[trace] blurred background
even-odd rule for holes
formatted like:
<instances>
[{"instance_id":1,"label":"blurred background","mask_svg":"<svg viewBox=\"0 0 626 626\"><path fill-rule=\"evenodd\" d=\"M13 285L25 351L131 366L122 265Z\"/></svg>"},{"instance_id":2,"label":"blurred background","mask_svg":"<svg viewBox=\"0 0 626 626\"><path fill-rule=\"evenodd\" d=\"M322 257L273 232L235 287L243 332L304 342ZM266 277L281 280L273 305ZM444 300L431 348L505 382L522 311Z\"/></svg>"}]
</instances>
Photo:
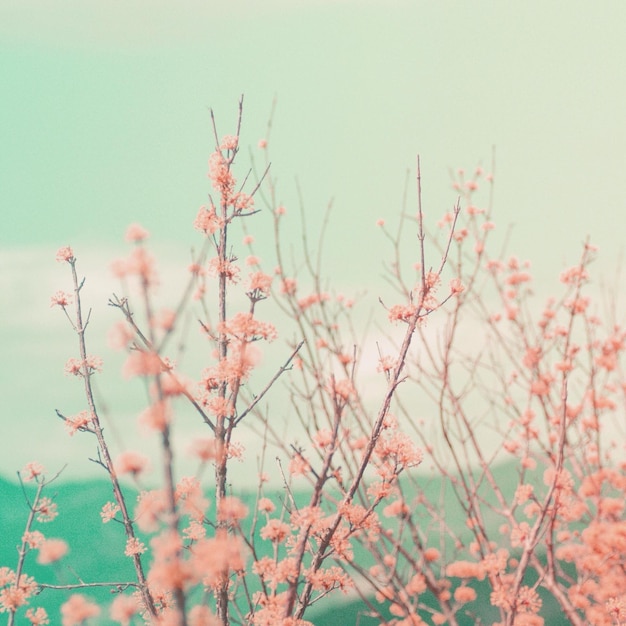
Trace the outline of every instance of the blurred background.
<instances>
[{"instance_id":1,"label":"blurred background","mask_svg":"<svg viewBox=\"0 0 626 626\"><path fill-rule=\"evenodd\" d=\"M179 280L200 238L191 225L199 206L208 200L207 159L214 147L209 109L214 109L220 134L234 133L239 96L245 96L240 162L266 159L257 142L267 136L267 124L275 102L269 149L280 202L287 208L286 232L297 252L300 236L298 185L309 232L318 233L327 206L333 201L322 270L339 292L363 293L366 307L375 308L383 290L382 263L391 255L375 222L382 218L392 225L402 206L407 171L414 175L417 154L421 157L426 219L433 225L456 202L450 172L495 166L494 243L532 262L537 291L550 292L563 268L575 263L586 236L601 249L594 271L598 288L617 288L623 250L626 131L625 3L607 0L601 3L528 1L523 3L324 0L205 1L1 0L0 9L0 281L3 305L0 310L0 413L2 420L0 475L11 478L28 460L40 460L54 473L67 462L66 477L76 478L99 472L86 458L95 454L92 444L66 435L53 409L72 415L85 408L78 383L62 374L65 361L76 354L76 340L60 309L50 309L50 296L59 289L70 291L70 273L53 259L59 246L72 245L85 276L84 303L92 309L88 350L105 358L105 377L117 374L121 360L107 349L106 331L118 317L106 302L117 286L109 263L126 251L122 233L132 221L147 227L162 275L162 298ZM135 426L125 427L142 407L141 398L101 383L100 395L115 415L120 448L130 445ZM271 260L270 217L262 212L258 219L258 254ZM409 185L408 206L415 210L414 184Z\"/></svg>"}]
</instances>

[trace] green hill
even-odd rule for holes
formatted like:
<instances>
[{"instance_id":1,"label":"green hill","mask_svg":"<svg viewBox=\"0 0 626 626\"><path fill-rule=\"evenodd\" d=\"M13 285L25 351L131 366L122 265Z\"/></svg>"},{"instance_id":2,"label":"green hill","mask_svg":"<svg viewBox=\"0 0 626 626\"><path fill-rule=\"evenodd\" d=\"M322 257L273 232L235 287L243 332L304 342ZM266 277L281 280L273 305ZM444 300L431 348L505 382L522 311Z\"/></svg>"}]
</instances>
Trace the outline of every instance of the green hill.
<instances>
[{"instance_id":1,"label":"green hill","mask_svg":"<svg viewBox=\"0 0 626 626\"><path fill-rule=\"evenodd\" d=\"M99 515L103 504L112 499L112 489L107 481L91 481L81 482L54 482L46 495L53 496L60 514L53 522L35 525L49 537L64 538L70 544L70 552L60 563L53 566L40 566L35 561L36 552L27 556L26 571L39 582L59 585L75 583L79 580L115 582L134 579L134 574L130 560L123 555L125 539L121 525L116 523L103 524ZM23 533L28 511L25 497L20 485L0 478L0 565L15 568L17 560L17 546ZM307 618L319 626L330 624L374 626L380 622L366 616L366 608L357 597L338 594L335 601L324 602L307 613ZM45 607L51 617L59 614L59 607L73 591L44 590L31 604ZM448 523L460 534L465 528L465 520L461 509L449 489L445 496L444 506ZM480 598L469 606L488 624L498 619L495 610L488 605L473 607L489 595L485 582L476 587ZM437 478L428 479L425 475L422 482L424 493L432 501L438 501L441 491L441 481ZM541 613L555 626L565 624L557 607L544 597L544 609ZM110 603L111 593L108 588L93 588L84 593L102 605ZM497 471L502 487L515 484L515 470L513 466L503 466ZM137 493L134 489L126 489L128 503L134 503ZM356 556L364 563L372 558L364 551ZM468 616L466 621L460 620L463 626L474 624L475 618ZM112 623L102 614L97 624L107 625ZM30 484L26 492L31 498L35 490ZM295 496L303 502L307 497L304 492ZM403 480L403 489L415 489ZM498 519L493 519L492 524L499 524ZM478 587L485 587L483 594Z\"/></svg>"}]
</instances>

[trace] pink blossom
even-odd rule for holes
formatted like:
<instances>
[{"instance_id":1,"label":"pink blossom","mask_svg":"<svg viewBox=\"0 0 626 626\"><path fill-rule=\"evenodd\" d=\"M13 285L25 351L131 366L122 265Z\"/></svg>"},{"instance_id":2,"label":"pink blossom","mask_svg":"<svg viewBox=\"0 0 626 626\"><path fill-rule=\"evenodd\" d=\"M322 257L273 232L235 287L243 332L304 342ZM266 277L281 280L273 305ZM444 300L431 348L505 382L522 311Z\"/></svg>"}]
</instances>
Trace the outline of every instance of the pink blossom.
<instances>
[{"instance_id":1,"label":"pink blossom","mask_svg":"<svg viewBox=\"0 0 626 626\"><path fill-rule=\"evenodd\" d=\"M268 498L263 497L259 499L257 507L259 511L266 513L271 513L275 510L275 506L273 502Z\"/></svg>"},{"instance_id":2,"label":"pink blossom","mask_svg":"<svg viewBox=\"0 0 626 626\"><path fill-rule=\"evenodd\" d=\"M626 597L622 599L614 597L610 597L605 605L607 612L613 618L616 623L622 623L626 621Z\"/></svg>"},{"instance_id":3,"label":"pink blossom","mask_svg":"<svg viewBox=\"0 0 626 626\"><path fill-rule=\"evenodd\" d=\"M74 358L70 358L66 363L64 368L66 375L73 375L77 376L82 375L82 366L83 362L81 360Z\"/></svg>"},{"instance_id":4,"label":"pink blossom","mask_svg":"<svg viewBox=\"0 0 626 626\"><path fill-rule=\"evenodd\" d=\"M220 259L216 257L209 260L208 271L209 275L216 277L223 276L232 284L236 284L239 279L240 268L232 261L228 259Z\"/></svg>"},{"instance_id":5,"label":"pink blossom","mask_svg":"<svg viewBox=\"0 0 626 626\"><path fill-rule=\"evenodd\" d=\"M280 290L281 294L290 295L294 295L296 292L297 284L295 279L288 278L284 278L281 282Z\"/></svg>"},{"instance_id":6,"label":"pink blossom","mask_svg":"<svg viewBox=\"0 0 626 626\"><path fill-rule=\"evenodd\" d=\"M78 415L72 416L66 418L64 424L69 435L72 436L78 431L83 430L88 430L89 426L92 421L93 417L88 411L81 411Z\"/></svg>"},{"instance_id":7,"label":"pink blossom","mask_svg":"<svg viewBox=\"0 0 626 626\"><path fill-rule=\"evenodd\" d=\"M518 592L514 602L517 609L522 615L535 614L539 611L542 605L542 601L535 589L527 586L522 586ZM538 618L540 619L533 622L522 622L522 624L528 624L528 626L543 626L543 618Z\"/></svg>"},{"instance_id":8,"label":"pink blossom","mask_svg":"<svg viewBox=\"0 0 626 626\"><path fill-rule=\"evenodd\" d=\"M392 555L394 554L385 554L385 556L383 556L383 564L390 569L395 567L398 561L395 556Z\"/></svg>"},{"instance_id":9,"label":"pink blossom","mask_svg":"<svg viewBox=\"0 0 626 626\"><path fill-rule=\"evenodd\" d=\"M528 346L522 359L522 364L530 369L534 368L539 364L542 357L542 350L540 347L532 346Z\"/></svg>"},{"instance_id":10,"label":"pink blossom","mask_svg":"<svg viewBox=\"0 0 626 626\"><path fill-rule=\"evenodd\" d=\"M515 502L521 505L528 501L533 494L533 485L529 484L522 484L517 487L515 495Z\"/></svg>"},{"instance_id":11,"label":"pink blossom","mask_svg":"<svg viewBox=\"0 0 626 626\"><path fill-rule=\"evenodd\" d=\"M239 461L243 460L243 455L246 450L244 445L237 441L232 441L225 446L226 456L230 459L238 459Z\"/></svg>"},{"instance_id":12,"label":"pink blossom","mask_svg":"<svg viewBox=\"0 0 626 626\"><path fill-rule=\"evenodd\" d=\"M372 483L368 486L367 493L371 498L377 502L387 497L396 492L396 491L391 483L387 481L377 481ZM354 449L361 449L359 448L353 448Z\"/></svg>"},{"instance_id":13,"label":"pink blossom","mask_svg":"<svg viewBox=\"0 0 626 626\"><path fill-rule=\"evenodd\" d=\"M131 252L126 262L126 273L137 276L144 280L147 284L157 284L156 263L154 257L148 251L142 247L138 247Z\"/></svg>"},{"instance_id":14,"label":"pink blossom","mask_svg":"<svg viewBox=\"0 0 626 626\"><path fill-rule=\"evenodd\" d=\"M195 477L185 476L178 483L175 490L175 499L182 514L188 515L194 520L201 522L204 520L204 515L209 506L209 500L205 498L199 479Z\"/></svg>"},{"instance_id":15,"label":"pink blossom","mask_svg":"<svg viewBox=\"0 0 626 626\"><path fill-rule=\"evenodd\" d=\"M198 541L206 536L206 528L200 521L192 520L188 526L183 530L183 536L187 539L194 541Z\"/></svg>"},{"instance_id":16,"label":"pink blossom","mask_svg":"<svg viewBox=\"0 0 626 626\"><path fill-rule=\"evenodd\" d=\"M135 517L138 527L144 532L153 532L157 530L160 519L166 512L168 507L166 495L162 490L142 491L138 497L138 502L135 511Z\"/></svg>"},{"instance_id":17,"label":"pink blossom","mask_svg":"<svg viewBox=\"0 0 626 626\"><path fill-rule=\"evenodd\" d=\"M464 227L459 229L454 232L453 236L454 240L460 243L461 242L467 237L469 233L468 229Z\"/></svg>"},{"instance_id":18,"label":"pink blossom","mask_svg":"<svg viewBox=\"0 0 626 626\"><path fill-rule=\"evenodd\" d=\"M469 578L475 578L482 580L485 575L484 569L480 563L459 560L461 561L456 561L449 564L446 569L446 575L450 577Z\"/></svg>"},{"instance_id":19,"label":"pink blossom","mask_svg":"<svg viewBox=\"0 0 626 626\"><path fill-rule=\"evenodd\" d=\"M131 378L137 376L155 376L161 373L165 369L160 357L157 353L145 351L137 349L132 351L129 355L122 369L122 373L125 378Z\"/></svg>"},{"instance_id":20,"label":"pink blossom","mask_svg":"<svg viewBox=\"0 0 626 626\"><path fill-rule=\"evenodd\" d=\"M407 593L414 595L422 594L427 588L426 581L424 575L418 572L412 576L407 585L406 588Z\"/></svg>"},{"instance_id":21,"label":"pink blossom","mask_svg":"<svg viewBox=\"0 0 626 626\"><path fill-rule=\"evenodd\" d=\"M425 278L426 288L429 290L435 289L439 285L441 281L441 277L439 273L432 271L426 272Z\"/></svg>"},{"instance_id":22,"label":"pink blossom","mask_svg":"<svg viewBox=\"0 0 626 626\"><path fill-rule=\"evenodd\" d=\"M189 563L182 558L181 553L183 547L182 538L178 532L168 529L162 532L150 541L154 559L148 576L148 580L151 587L161 588L165 590L172 590L183 589L193 582L194 574ZM175 624L181 624L178 620Z\"/></svg>"},{"instance_id":23,"label":"pink blossom","mask_svg":"<svg viewBox=\"0 0 626 626\"><path fill-rule=\"evenodd\" d=\"M474 601L477 596L476 592L473 588L462 585L457 588L454 593L454 600L462 604Z\"/></svg>"},{"instance_id":24,"label":"pink blossom","mask_svg":"<svg viewBox=\"0 0 626 626\"><path fill-rule=\"evenodd\" d=\"M356 391L352 383L349 379L345 379L337 381L332 379L329 387L331 392L332 392L342 400L345 401L356 395Z\"/></svg>"},{"instance_id":25,"label":"pink blossom","mask_svg":"<svg viewBox=\"0 0 626 626\"><path fill-rule=\"evenodd\" d=\"M50 623L47 613L44 608L40 607L36 608L31 608L27 610L25 616L30 622L32 626L44 626Z\"/></svg>"},{"instance_id":26,"label":"pink blossom","mask_svg":"<svg viewBox=\"0 0 626 626\"><path fill-rule=\"evenodd\" d=\"M430 547L432 548L427 548L424 552L424 557L427 562L432 562L436 561L440 559L441 555L438 549L434 548Z\"/></svg>"},{"instance_id":27,"label":"pink blossom","mask_svg":"<svg viewBox=\"0 0 626 626\"><path fill-rule=\"evenodd\" d=\"M128 242L141 242L149 237L148 231L144 229L140 224L134 223L129 226L126 231L125 236L125 240Z\"/></svg>"},{"instance_id":28,"label":"pink blossom","mask_svg":"<svg viewBox=\"0 0 626 626\"><path fill-rule=\"evenodd\" d=\"M234 414L234 407L228 398L223 398L219 396L213 396L203 401L203 403L211 414L216 417L232 417Z\"/></svg>"},{"instance_id":29,"label":"pink blossom","mask_svg":"<svg viewBox=\"0 0 626 626\"><path fill-rule=\"evenodd\" d=\"M310 471L310 467L308 463L301 454L297 454L290 460L289 467L289 471L291 475L304 475Z\"/></svg>"},{"instance_id":30,"label":"pink blossom","mask_svg":"<svg viewBox=\"0 0 626 626\"><path fill-rule=\"evenodd\" d=\"M228 199L232 193L236 182L229 168L229 164L219 150L211 154L209 158L209 178L211 179L213 188L220 193L224 202L228 202Z\"/></svg>"},{"instance_id":31,"label":"pink blossom","mask_svg":"<svg viewBox=\"0 0 626 626\"><path fill-rule=\"evenodd\" d=\"M26 531L22 537L22 542L31 548L37 548L44 542L45 538L43 534L39 531Z\"/></svg>"},{"instance_id":32,"label":"pink blossom","mask_svg":"<svg viewBox=\"0 0 626 626\"><path fill-rule=\"evenodd\" d=\"M57 505L48 497L44 497L39 500L34 510L37 514L37 520L41 522L48 522L53 520L58 516Z\"/></svg>"},{"instance_id":33,"label":"pink blossom","mask_svg":"<svg viewBox=\"0 0 626 626\"><path fill-rule=\"evenodd\" d=\"M464 291L465 287L464 286L459 278L455 278L451 280L450 285L450 290L452 294L458 294Z\"/></svg>"},{"instance_id":34,"label":"pink blossom","mask_svg":"<svg viewBox=\"0 0 626 626\"><path fill-rule=\"evenodd\" d=\"M102 358L96 355L88 355L85 360L89 373L96 372L94 371L102 372L103 362Z\"/></svg>"},{"instance_id":35,"label":"pink blossom","mask_svg":"<svg viewBox=\"0 0 626 626\"><path fill-rule=\"evenodd\" d=\"M162 432L164 431L166 426L171 422L172 416L171 406L168 400L164 399L165 400L156 401L139 414L138 421L141 425L151 430Z\"/></svg>"},{"instance_id":36,"label":"pink blossom","mask_svg":"<svg viewBox=\"0 0 626 626\"><path fill-rule=\"evenodd\" d=\"M100 608L95 604L86 599L82 594L74 594L61 606L62 622L62 626L81 626L85 620L93 617L97 617L100 613Z\"/></svg>"},{"instance_id":37,"label":"pink blossom","mask_svg":"<svg viewBox=\"0 0 626 626\"><path fill-rule=\"evenodd\" d=\"M59 248L56 254L56 260L59 262L73 262L75 258L71 247L67 246Z\"/></svg>"},{"instance_id":38,"label":"pink blossom","mask_svg":"<svg viewBox=\"0 0 626 626\"><path fill-rule=\"evenodd\" d=\"M156 313L151 320L151 324L154 328L158 328L166 331L170 331L174 328L176 320L176 312L172 310L167 308L163 308Z\"/></svg>"},{"instance_id":39,"label":"pink blossom","mask_svg":"<svg viewBox=\"0 0 626 626\"><path fill-rule=\"evenodd\" d=\"M64 308L70 304L72 299L72 295L68 293L61 291L57 291L50 299L51 302L50 307L57 306Z\"/></svg>"},{"instance_id":40,"label":"pink blossom","mask_svg":"<svg viewBox=\"0 0 626 626\"><path fill-rule=\"evenodd\" d=\"M267 147L268 143L266 139L260 139L258 143L258 147L261 149L265 149Z\"/></svg>"},{"instance_id":41,"label":"pink blossom","mask_svg":"<svg viewBox=\"0 0 626 626\"><path fill-rule=\"evenodd\" d=\"M588 274L587 270L582 267L578 266L574 266L562 272L560 276L560 281L568 285L574 285L584 281L588 279Z\"/></svg>"},{"instance_id":42,"label":"pink blossom","mask_svg":"<svg viewBox=\"0 0 626 626\"><path fill-rule=\"evenodd\" d=\"M208 587L212 586L222 578L225 572L243 570L245 563L244 550L242 542L239 538L228 534L224 529L218 529L213 538L200 540L190 548L192 558L190 563L193 575L201 579L203 584Z\"/></svg>"},{"instance_id":43,"label":"pink blossom","mask_svg":"<svg viewBox=\"0 0 626 626\"><path fill-rule=\"evenodd\" d=\"M195 383L185 376L179 373L175 373L171 370L169 370L160 379L161 393L167 397L174 397L189 394ZM156 394L156 385L153 385L153 390Z\"/></svg>"},{"instance_id":44,"label":"pink blossom","mask_svg":"<svg viewBox=\"0 0 626 626\"><path fill-rule=\"evenodd\" d=\"M329 293L321 293L315 292L311 294L298 300L298 306L303 310L305 310L316 304L329 301L331 299Z\"/></svg>"},{"instance_id":45,"label":"pink blossom","mask_svg":"<svg viewBox=\"0 0 626 626\"><path fill-rule=\"evenodd\" d=\"M333 432L329 429L321 429L314 435L313 439L316 445L321 448L325 448L329 446L333 443Z\"/></svg>"},{"instance_id":46,"label":"pink blossom","mask_svg":"<svg viewBox=\"0 0 626 626\"><path fill-rule=\"evenodd\" d=\"M419 465L423 459L423 453L406 434L394 429L378 439L375 449L377 456L384 461L391 460L395 464L401 467L413 467Z\"/></svg>"},{"instance_id":47,"label":"pink blossom","mask_svg":"<svg viewBox=\"0 0 626 626\"><path fill-rule=\"evenodd\" d=\"M73 358L68 359L64 368L67 375L83 376L86 368L88 376L97 371L102 371L103 361L99 356L93 355L88 355L86 359L83 361L79 359Z\"/></svg>"},{"instance_id":48,"label":"pink blossom","mask_svg":"<svg viewBox=\"0 0 626 626\"><path fill-rule=\"evenodd\" d=\"M134 615L140 612L140 606L136 597L131 595L131 596L119 594L115 598L111 604L110 611L111 619L121 623L124 626L129 626Z\"/></svg>"},{"instance_id":49,"label":"pink blossom","mask_svg":"<svg viewBox=\"0 0 626 626\"><path fill-rule=\"evenodd\" d=\"M386 517L403 517L409 514L410 510L406 503L402 499L397 499L383 509L383 515Z\"/></svg>"},{"instance_id":50,"label":"pink blossom","mask_svg":"<svg viewBox=\"0 0 626 626\"><path fill-rule=\"evenodd\" d=\"M127 260L122 258L118 258L111 262L110 267L111 272L115 277L120 279L125 277L129 274Z\"/></svg>"},{"instance_id":51,"label":"pink blossom","mask_svg":"<svg viewBox=\"0 0 626 626\"><path fill-rule=\"evenodd\" d=\"M584 312L588 306L590 301L589 297L579 297L574 299L573 299L566 302L566 306L568 306L574 314L580 314Z\"/></svg>"},{"instance_id":52,"label":"pink blossom","mask_svg":"<svg viewBox=\"0 0 626 626\"><path fill-rule=\"evenodd\" d=\"M198 276L204 276L206 273L205 269L199 264L197 263L193 263L188 266L188 271L192 274Z\"/></svg>"},{"instance_id":53,"label":"pink blossom","mask_svg":"<svg viewBox=\"0 0 626 626\"><path fill-rule=\"evenodd\" d=\"M114 324L114 326L109 330L107 338L109 347L116 350L126 349L134 339L135 333L131 326L126 321L119 321Z\"/></svg>"},{"instance_id":54,"label":"pink blossom","mask_svg":"<svg viewBox=\"0 0 626 626\"><path fill-rule=\"evenodd\" d=\"M28 598L32 596L37 589L37 584L33 578L22 574L17 585L15 584L16 576L14 572L5 567L0 568L0 581L10 585L0 590L0 612L8 611L9 612L14 612L20 607L28 602Z\"/></svg>"},{"instance_id":55,"label":"pink blossom","mask_svg":"<svg viewBox=\"0 0 626 626\"><path fill-rule=\"evenodd\" d=\"M248 513L248 509L238 497L230 496L225 496L220 501L218 507L217 516L219 521L233 522L237 522L245 518Z\"/></svg>"},{"instance_id":56,"label":"pink blossom","mask_svg":"<svg viewBox=\"0 0 626 626\"><path fill-rule=\"evenodd\" d=\"M148 464L148 460L146 456L135 451L129 450L130 451L125 451L119 454L115 462L116 472L120 475L129 473L136 477L139 474L145 470Z\"/></svg>"},{"instance_id":57,"label":"pink blossom","mask_svg":"<svg viewBox=\"0 0 626 626\"><path fill-rule=\"evenodd\" d=\"M242 192L238 192L230 195L229 201L233 208L236 213L240 213L243 211L252 211L254 208L254 201L253 197L248 194Z\"/></svg>"},{"instance_id":58,"label":"pink blossom","mask_svg":"<svg viewBox=\"0 0 626 626\"><path fill-rule=\"evenodd\" d=\"M5 566L1 566L0 569L0 586L4 586L9 585L15 583L16 577L16 573L12 570Z\"/></svg>"},{"instance_id":59,"label":"pink blossom","mask_svg":"<svg viewBox=\"0 0 626 626\"><path fill-rule=\"evenodd\" d=\"M389 321L401 321L408 322L415 314L417 310L414 305L398 305L393 306L389 309L388 316Z\"/></svg>"},{"instance_id":60,"label":"pink blossom","mask_svg":"<svg viewBox=\"0 0 626 626\"><path fill-rule=\"evenodd\" d=\"M273 278L273 277L260 271L250 275L249 282L248 292L256 292L265 296L269 295Z\"/></svg>"},{"instance_id":61,"label":"pink blossom","mask_svg":"<svg viewBox=\"0 0 626 626\"><path fill-rule=\"evenodd\" d=\"M68 544L62 539L46 539L39 545L39 554L37 560L37 562L43 565L49 564L60 560L69 550Z\"/></svg>"},{"instance_id":62,"label":"pink blossom","mask_svg":"<svg viewBox=\"0 0 626 626\"><path fill-rule=\"evenodd\" d=\"M190 447L190 453L198 458L203 462L207 462L216 458L217 452L216 442L214 438L204 437L206 438L196 438L192 443Z\"/></svg>"},{"instance_id":63,"label":"pink blossom","mask_svg":"<svg viewBox=\"0 0 626 626\"><path fill-rule=\"evenodd\" d=\"M103 506L100 514L102 519L103 523L107 523L113 519L114 519L116 514L120 511L119 505L113 502L108 502Z\"/></svg>"},{"instance_id":64,"label":"pink blossom","mask_svg":"<svg viewBox=\"0 0 626 626\"><path fill-rule=\"evenodd\" d=\"M24 482L29 482L37 479L45 473L44 466L38 462L33 461L26 464L22 470L21 475Z\"/></svg>"},{"instance_id":65,"label":"pink blossom","mask_svg":"<svg viewBox=\"0 0 626 626\"><path fill-rule=\"evenodd\" d=\"M130 557L144 553L147 549L143 543L139 539L135 537L129 537L126 543L125 551L125 555Z\"/></svg>"},{"instance_id":66,"label":"pink blossom","mask_svg":"<svg viewBox=\"0 0 626 626\"><path fill-rule=\"evenodd\" d=\"M454 220L454 214L450 212L446 212L443 216L437 223L438 228L442 228L449 224L451 224Z\"/></svg>"},{"instance_id":67,"label":"pink blossom","mask_svg":"<svg viewBox=\"0 0 626 626\"><path fill-rule=\"evenodd\" d=\"M516 271L508 276L506 280L506 284L511 285L518 285L522 283L531 281L532 277L530 273L521 271Z\"/></svg>"},{"instance_id":68,"label":"pink blossom","mask_svg":"<svg viewBox=\"0 0 626 626\"><path fill-rule=\"evenodd\" d=\"M290 526L278 519L272 519L267 522L267 524L261 529L260 534L263 539L268 540L274 543L282 543L290 534Z\"/></svg>"},{"instance_id":69,"label":"pink blossom","mask_svg":"<svg viewBox=\"0 0 626 626\"><path fill-rule=\"evenodd\" d=\"M233 317L222 324L218 325L218 330L232 335L241 341L253 341L259 339L264 339L268 341L273 341L279 336L274 325L268 322L263 322L257 319L250 312L239 312Z\"/></svg>"},{"instance_id":70,"label":"pink blossom","mask_svg":"<svg viewBox=\"0 0 626 626\"><path fill-rule=\"evenodd\" d=\"M521 445L519 441L515 440L506 440L502 445L504 449L508 452L512 454L516 453L521 447Z\"/></svg>"},{"instance_id":71,"label":"pink blossom","mask_svg":"<svg viewBox=\"0 0 626 626\"><path fill-rule=\"evenodd\" d=\"M353 359L353 355L352 355L348 353L340 353L337 357L339 361L342 365L347 365L351 363L352 363Z\"/></svg>"},{"instance_id":72,"label":"pink blossom","mask_svg":"<svg viewBox=\"0 0 626 626\"><path fill-rule=\"evenodd\" d=\"M204 205L199 210L193 224L194 228L203 232L207 235L212 235L221 228L223 221L216 215L215 207L211 206L208 210Z\"/></svg>"},{"instance_id":73,"label":"pink blossom","mask_svg":"<svg viewBox=\"0 0 626 626\"><path fill-rule=\"evenodd\" d=\"M222 139L220 146L220 150L228 150L233 151L237 149L238 145L238 136L232 135L225 135Z\"/></svg>"},{"instance_id":74,"label":"pink blossom","mask_svg":"<svg viewBox=\"0 0 626 626\"><path fill-rule=\"evenodd\" d=\"M312 585L314 589L321 591L328 591L334 589L340 589L343 593L347 593L354 585L349 576L339 566L331 566L331 567L307 573L306 578Z\"/></svg>"},{"instance_id":75,"label":"pink blossom","mask_svg":"<svg viewBox=\"0 0 626 626\"><path fill-rule=\"evenodd\" d=\"M511 531L511 547L517 547L524 546L530 534L530 525L526 522L521 522L520 524L515 526Z\"/></svg>"}]
</instances>

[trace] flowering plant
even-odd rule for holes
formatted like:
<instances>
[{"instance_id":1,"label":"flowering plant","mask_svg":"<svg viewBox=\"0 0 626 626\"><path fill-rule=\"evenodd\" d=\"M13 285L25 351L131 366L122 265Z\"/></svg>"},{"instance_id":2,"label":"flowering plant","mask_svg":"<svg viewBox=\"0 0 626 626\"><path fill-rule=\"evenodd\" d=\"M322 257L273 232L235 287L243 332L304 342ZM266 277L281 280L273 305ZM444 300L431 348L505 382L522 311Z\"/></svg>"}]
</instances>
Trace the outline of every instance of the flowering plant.
<instances>
[{"instance_id":1,"label":"flowering plant","mask_svg":"<svg viewBox=\"0 0 626 626\"><path fill-rule=\"evenodd\" d=\"M204 242L192 261L178 306L159 310L154 303L159 272L147 246L148 232L136 223L125 232L132 252L112 267L128 294L108 302L121 314L110 339L127 354L122 375L145 381L147 403L137 420L160 443L159 487L141 490L136 503L130 502L123 475L140 486L150 464L143 451L128 449L113 458L91 382L103 367L102 358L89 354L80 280L73 248L60 248L56 260L69 265L73 292L57 291L50 302L64 311L77 336L78 356L69 359L64 370L83 385L86 408L74 417L58 412L69 434L96 437L99 464L111 482L113 497L101 505L101 523L119 523L125 535L117 547L133 564L134 576L109 583L77 580L61 610L63 626L87 624L105 611L115 623L190 626L241 624L307 626L313 605L347 592L361 598L363 613L389 625L488 623L510 626L544 625L546 608L552 602L571 624L626 624L625 465L614 458L616 446L609 437L626 390L620 370L626 334L617 323L606 328L593 312L588 289L594 248L586 242L579 262L560 276L564 292L535 314L528 263L490 256L491 200L481 208L477 195L494 180L479 167L469 179L461 170L452 182L459 199L440 221L436 235L428 236L421 205L421 171L417 164L417 214L402 215L395 235L382 219L377 224L391 244L394 258L387 275L396 300L382 303L387 318L373 357L369 337L359 342L352 328L354 301L323 288L319 266L304 245L302 263L287 264L282 227L288 212L277 200L276 183L267 166L255 184L236 182L235 163L240 150L241 103L236 133L220 138L213 120L216 147L208 160L212 193L192 222ZM36 483L15 569L0 567L0 607L11 625L21 616L35 625L51 622L35 593L47 587L23 572L31 550L43 566L63 560L69 544L34 527L58 515L43 467L33 461L21 472L21 481ZM170 347L189 307L195 307L208 358L194 377L182 372ZM259 434L261 456L255 498L247 501L228 475L233 462L247 454L236 434L247 425ZM259 197L274 223L276 270L264 271L250 232ZM288 333L294 338L282 345L282 363L252 392L265 346ZM198 431L187 450L178 450L174 435L183 405L195 416ZM264 462L267 449L276 451L282 476L279 498L269 487ZM107 608L92 602L85 593L94 584L109 585L115 597ZM182 454L194 459L199 469L194 475L178 476L177 462ZM516 464L515 485L503 482L498 463L504 458ZM250 253L242 266L231 241L239 228ZM284 405L298 424L297 432L280 428ZM417 236L407 264L402 238L410 229ZM429 472L437 475L440 493L429 491ZM453 494L454 508L442 492Z\"/></svg>"}]
</instances>

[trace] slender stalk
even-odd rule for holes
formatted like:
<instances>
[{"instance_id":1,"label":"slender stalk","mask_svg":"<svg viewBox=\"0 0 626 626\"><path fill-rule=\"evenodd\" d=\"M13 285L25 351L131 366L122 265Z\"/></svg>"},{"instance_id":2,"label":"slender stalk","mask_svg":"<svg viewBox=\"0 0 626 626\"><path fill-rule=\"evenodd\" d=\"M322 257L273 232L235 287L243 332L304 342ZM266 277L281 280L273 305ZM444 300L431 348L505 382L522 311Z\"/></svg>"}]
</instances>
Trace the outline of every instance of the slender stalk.
<instances>
[{"instance_id":1,"label":"slender stalk","mask_svg":"<svg viewBox=\"0 0 626 626\"><path fill-rule=\"evenodd\" d=\"M79 283L76 268L76 259L73 257L68 260L71 269L74 288L75 304L75 317L74 328L78 337L80 358L82 363L81 370L85 395L91 417L91 423L97 439L102 462L109 476L113 490L115 500L120 509L125 532L128 539L135 538L134 526L126 504L125 498L118 480L103 432L94 398L91 381L92 369L89 365L85 336L88 320L84 323L83 319L80 292L84 283L84 280ZM156 610L152 596L149 590L141 559L141 555L135 554L132 559L143 602L149 615L156 617Z\"/></svg>"}]
</instances>

